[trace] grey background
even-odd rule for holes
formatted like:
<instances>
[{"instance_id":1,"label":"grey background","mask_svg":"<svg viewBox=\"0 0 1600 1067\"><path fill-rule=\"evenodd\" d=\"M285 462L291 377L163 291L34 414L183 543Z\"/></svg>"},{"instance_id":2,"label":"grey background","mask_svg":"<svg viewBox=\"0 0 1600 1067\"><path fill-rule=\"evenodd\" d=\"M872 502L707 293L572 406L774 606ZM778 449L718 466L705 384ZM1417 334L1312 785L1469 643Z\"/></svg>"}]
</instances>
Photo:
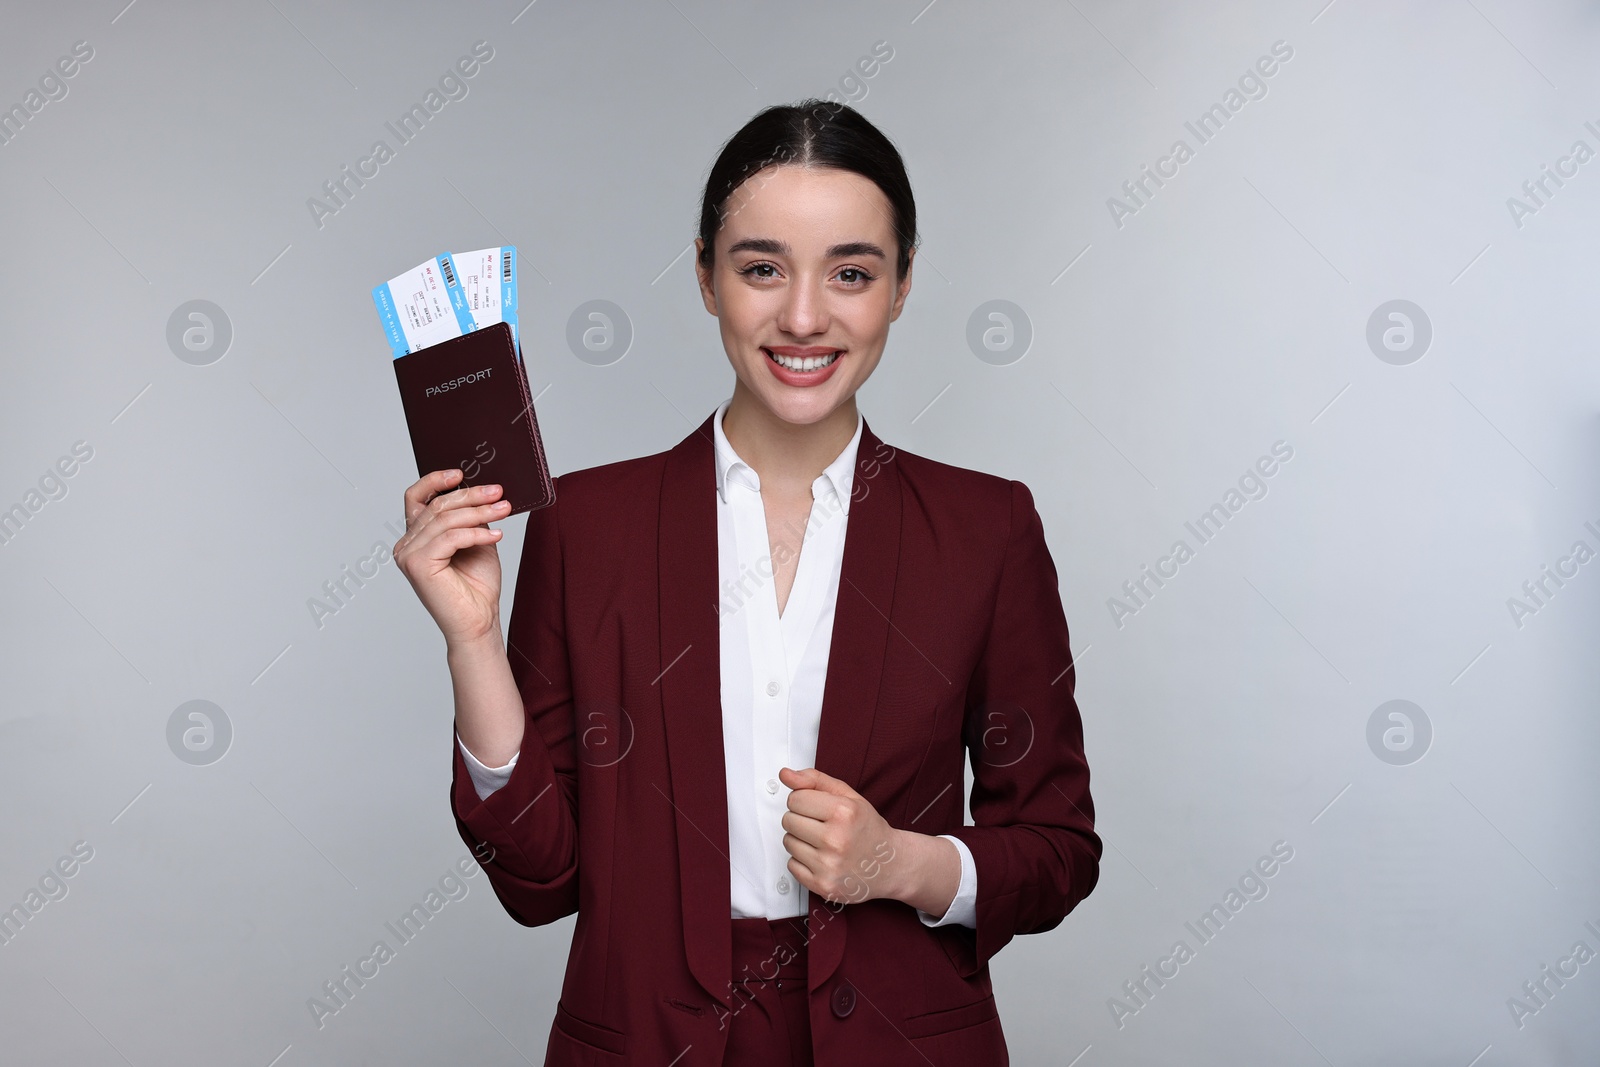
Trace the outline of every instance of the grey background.
<instances>
[{"instance_id":1,"label":"grey background","mask_svg":"<svg viewBox=\"0 0 1600 1067\"><path fill-rule=\"evenodd\" d=\"M738 5L701 2L322 5L296 0L110 3L8 6L0 42L0 104L10 107L80 39L95 55L0 153L4 387L0 408L0 509L18 505L77 440L94 454L0 551L0 905L16 903L81 839L94 854L0 953L0 1041L7 1063L176 1064L539 1062L570 942L570 921L529 931L506 917L481 874L320 1030L306 1003L465 855L448 810L451 704L441 638L392 564L319 629L306 601L391 534L415 468L369 288L438 250L519 245L524 348L556 473L671 447L731 392L732 376L686 256L704 175L723 140L761 106L830 91L882 39L894 58L846 92L905 154L925 238L908 307L859 403L877 433L901 449L1023 480L1033 489L1060 573L1106 855L1098 889L1053 933L1016 939L992 965L1003 1021L1019 1064L1556 1064L1600 1055L1600 962L1590 962L1519 1028L1506 1002L1600 925L1595 642L1600 562L1589 562L1519 627L1507 602L1600 524L1594 255L1600 227L1600 160L1592 160L1518 227L1506 202L1579 139L1600 150L1600 6L1585 2L999 3ZM495 56L395 159L319 228L305 204L480 39ZM1280 439L1294 456L1137 614L1117 624L1107 602L1158 557ZM1108 1002L1166 952L1278 840L1295 858L1120 1028ZM596 367L567 348L568 315L598 298L624 308L635 335L625 358ZM234 336L221 360L195 367L168 348L168 316L195 298L223 308ZM1367 347L1368 316L1397 298L1422 307L1434 334L1422 359L1396 367ZM1433 727L1425 758L1397 767L1368 748L1368 717L1397 698L1416 703ZM233 730L224 758L196 767L168 747L168 720L189 700L214 701ZM987 300L1012 301L1033 331L1026 355L1000 367L968 348L968 317ZM1184 130L1280 39L1295 53L1208 145ZM1196 155L1120 228L1105 203L1182 136ZM502 553L514 565L524 520L516 518Z\"/></svg>"}]
</instances>

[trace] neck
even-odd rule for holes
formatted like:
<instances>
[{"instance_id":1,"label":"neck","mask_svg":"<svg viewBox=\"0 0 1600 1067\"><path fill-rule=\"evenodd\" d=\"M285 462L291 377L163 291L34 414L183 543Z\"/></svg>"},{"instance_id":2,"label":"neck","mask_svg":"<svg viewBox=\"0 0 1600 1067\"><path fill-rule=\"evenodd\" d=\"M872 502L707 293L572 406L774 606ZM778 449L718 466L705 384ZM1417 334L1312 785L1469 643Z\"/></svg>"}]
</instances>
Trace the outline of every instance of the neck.
<instances>
[{"instance_id":1,"label":"neck","mask_svg":"<svg viewBox=\"0 0 1600 1067\"><path fill-rule=\"evenodd\" d=\"M858 420L857 407L853 396L824 418L812 424L798 425L782 420L736 379L735 391L723 418L723 432L738 455L755 470L764 490L770 487L781 493L809 493L812 482L841 454L854 435Z\"/></svg>"}]
</instances>

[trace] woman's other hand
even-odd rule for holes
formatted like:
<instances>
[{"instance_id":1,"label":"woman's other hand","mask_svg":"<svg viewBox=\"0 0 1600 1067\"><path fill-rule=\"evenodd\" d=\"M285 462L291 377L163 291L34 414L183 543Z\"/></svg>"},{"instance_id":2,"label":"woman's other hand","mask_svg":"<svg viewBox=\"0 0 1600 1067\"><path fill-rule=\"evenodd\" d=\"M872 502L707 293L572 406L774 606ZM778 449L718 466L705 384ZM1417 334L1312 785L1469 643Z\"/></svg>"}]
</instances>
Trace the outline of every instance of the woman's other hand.
<instances>
[{"instance_id":1,"label":"woman's other hand","mask_svg":"<svg viewBox=\"0 0 1600 1067\"><path fill-rule=\"evenodd\" d=\"M877 898L898 899L936 915L942 915L958 891L962 861L955 846L936 837L893 828L867 799L846 783L815 768L798 769L780 768L780 781L791 789L781 824L786 833L781 843L790 854L789 871L810 891L832 902L855 903Z\"/></svg>"},{"instance_id":2,"label":"woman's other hand","mask_svg":"<svg viewBox=\"0 0 1600 1067\"><path fill-rule=\"evenodd\" d=\"M497 547L504 531L489 528L486 523L506 517L511 509L498 484L452 489L464 477L460 468L430 472L411 485L404 493L407 530L394 547L394 558L452 647L471 645L500 630L501 570Z\"/></svg>"}]
</instances>

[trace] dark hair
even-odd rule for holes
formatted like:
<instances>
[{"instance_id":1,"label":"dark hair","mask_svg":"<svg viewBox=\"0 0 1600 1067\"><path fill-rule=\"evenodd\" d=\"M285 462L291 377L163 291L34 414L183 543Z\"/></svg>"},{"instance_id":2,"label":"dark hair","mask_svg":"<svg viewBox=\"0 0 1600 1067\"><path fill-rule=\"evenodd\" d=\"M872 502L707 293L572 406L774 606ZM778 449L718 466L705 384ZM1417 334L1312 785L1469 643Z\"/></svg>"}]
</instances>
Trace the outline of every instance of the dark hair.
<instances>
[{"instance_id":1,"label":"dark hair","mask_svg":"<svg viewBox=\"0 0 1600 1067\"><path fill-rule=\"evenodd\" d=\"M898 244L897 280L905 277L917 239L914 198L902 158L892 143L874 125L849 105L810 97L791 105L774 105L759 112L726 142L708 175L700 214L699 237L705 242L698 261L707 269L713 264L713 240L722 223L726 201L744 181L769 166L786 164L830 167L857 173L874 182L889 200L893 213L892 224Z\"/></svg>"}]
</instances>

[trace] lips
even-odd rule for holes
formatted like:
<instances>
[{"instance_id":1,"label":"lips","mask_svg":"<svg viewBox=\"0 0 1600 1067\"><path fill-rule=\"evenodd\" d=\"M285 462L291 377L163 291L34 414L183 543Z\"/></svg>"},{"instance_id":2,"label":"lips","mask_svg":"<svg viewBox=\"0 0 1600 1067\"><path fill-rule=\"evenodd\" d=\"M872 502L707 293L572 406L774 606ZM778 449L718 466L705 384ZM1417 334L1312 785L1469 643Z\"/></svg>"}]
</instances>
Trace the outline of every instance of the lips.
<instances>
[{"instance_id":1,"label":"lips","mask_svg":"<svg viewBox=\"0 0 1600 1067\"><path fill-rule=\"evenodd\" d=\"M781 382L790 386L805 387L820 385L829 378L842 360L843 350L826 346L775 346L761 348L766 357L766 363L773 375Z\"/></svg>"},{"instance_id":2,"label":"lips","mask_svg":"<svg viewBox=\"0 0 1600 1067\"><path fill-rule=\"evenodd\" d=\"M774 346L761 349L772 360L794 372L805 373L830 365L833 360L829 358L842 355L842 350L836 348L821 346Z\"/></svg>"}]
</instances>

